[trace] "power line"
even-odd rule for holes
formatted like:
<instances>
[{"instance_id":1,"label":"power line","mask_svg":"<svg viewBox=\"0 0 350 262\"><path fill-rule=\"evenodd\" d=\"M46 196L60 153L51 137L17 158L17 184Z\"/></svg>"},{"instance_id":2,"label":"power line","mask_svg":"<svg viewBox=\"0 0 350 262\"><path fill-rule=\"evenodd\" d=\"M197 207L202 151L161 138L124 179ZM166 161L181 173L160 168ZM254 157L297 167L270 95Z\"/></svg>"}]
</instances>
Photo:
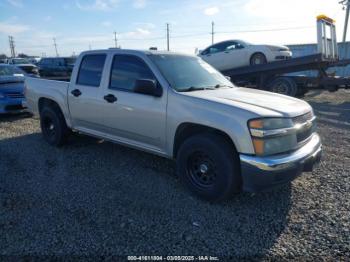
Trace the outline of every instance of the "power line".
<instances>
[{"instance_id":1,"label":"power line","mask_svg":"<svg viewBox=\"0 0 350 262\"><path fill-rule=\"evenodd\" d=\"M246 30L228 31L227 32L219 31L213 32L216 34L223 34L242 33L247 33L262 32L279 31L298 30L302 29L315 28L312 26L305 27L305 26L303 27L297 27L279 28L268 29L254 30ZM209 34L211 35L213 33L208 33L202 32L204 33L189 34L179 35L175 35L171 37L174 38L183 38L196 36L209 35Z\"/></svg>"},{"instance_id":2,"label":"power line","mask_svg":"<svg viewBox=\"0 0 350 262\"><path fill-rule=\"evenodd\" d=\"M221 34L236 33L245 33L260 32L264 32L281 31L298 30L303 29L314 28L314 26L300 26L302 27L297 27L279 28L270 29L252 30L241 30L226 32L217 32L217 34Z\"/></svg>"}]
</instances>

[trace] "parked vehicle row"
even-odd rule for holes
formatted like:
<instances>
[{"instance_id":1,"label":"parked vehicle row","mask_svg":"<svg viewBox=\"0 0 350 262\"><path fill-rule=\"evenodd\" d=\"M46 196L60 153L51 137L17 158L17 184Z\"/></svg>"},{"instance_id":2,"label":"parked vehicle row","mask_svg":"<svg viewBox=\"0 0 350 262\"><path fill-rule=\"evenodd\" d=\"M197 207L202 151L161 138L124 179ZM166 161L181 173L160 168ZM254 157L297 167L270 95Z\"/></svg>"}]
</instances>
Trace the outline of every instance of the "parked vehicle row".
<instances>
[{"instance_id":1,"label":"parked vehicle row","mask_svg":"<svg viewBox=\"0 0 350 262\"><path fill-rule=\"evenodd\" d=\"M62 80L69 81L72 71L76 58L72 57L46 57L39 60L26 58L15 58L3 59L2 62L6 64L10 64L18 67L26 72L27 76L49 78L47 79Z\"/></svg>"},{"instance_id":2,"label":"parked vehicle row","mask_svg":"<svg viewBox=\"0 0 350 262\"><path fill-rule=\"evenodd\" d=\"M7 64L14 65L20 68L24 71L30 76L37 77L39 76L39 70L37 66L29 62L27 59L23 58L9 58L11 59L7 59Z\"/></svg>"},{"instance_id":3,"label":"parked vehicle row","mask_svg":"<svg viewBox=\"0 0 350 262\"><path fill-rule=\"evenodd\" d=\"M293 98L263 91L236 87L214 68L198 57L166 52L111 49L105 50L82 52L74 66L70 83L32 78L26 78L26 94L27 104L31 112L39 116L43 136L48 143L55 146L63 145L71 131L80 132L177 160L177 173L185 185L198 196L212 200L224 199L241 190L252 192L264 190L274 186L290 182L304 171L311 171L321 156L321 141L315 129L315 118L311 106L306 102Z\"/></svg>"},{"instance_id":4,"label":"parked vehicle row","mask_svg":"<svg viewBox=\"0 0 350 262\"><path fill-rule=\"evenodd\" d=\"M57 80L65 80L69 81L73 68L76 58L72 57L49 57L47 58L42 58L38 64L39 68L40 76L44 78L47 78Z\"/></svg>"}]
</instances>

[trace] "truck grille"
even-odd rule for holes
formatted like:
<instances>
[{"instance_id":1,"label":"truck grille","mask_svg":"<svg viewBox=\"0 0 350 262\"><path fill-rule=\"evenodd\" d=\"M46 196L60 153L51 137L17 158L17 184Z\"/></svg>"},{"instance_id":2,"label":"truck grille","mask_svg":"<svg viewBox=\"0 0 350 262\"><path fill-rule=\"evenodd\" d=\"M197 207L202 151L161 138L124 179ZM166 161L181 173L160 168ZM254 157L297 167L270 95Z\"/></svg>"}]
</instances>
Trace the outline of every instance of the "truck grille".
<instances>
[{"instance_id":1,"label":"truck grille","mask_svg":"<svg viewBox=\"0 0 350 262\"><path fill-rule=\"evenodd\" d=\"M313 120L312 124L308 125L306 124L314 118L314 116L312 112L309 112L309 113L299 116L293 118L293 121L294 125L304 125L297 133L297 141L300 146L307 142L310 137L311 137L315 130L316 126L315 122Z\"/></svg>"},{"instance_id":2,"label":"truck grille","mask_svg":"<svg viewBox=\"0 0 350 262\"><path fill-rule=\"evenodd\" d=\"M12 93L6 93L6 96L10 98L17 98L15 99L20 98L24 98L24 94L19 92L16 92Z\"/></svg>"},{"instance_id":3,"label":"truck grille","mask_svg":"<svg viewBox=\"0 0 350 262\"><path fill-rule=\"evenodd\" d=\"M306 114L295 117L292 119L294 124L303 124L308 121L309 121L310 119L311 121L314 116L312 112L311 111L307 113Z\"/></svg>"}]
</instances>

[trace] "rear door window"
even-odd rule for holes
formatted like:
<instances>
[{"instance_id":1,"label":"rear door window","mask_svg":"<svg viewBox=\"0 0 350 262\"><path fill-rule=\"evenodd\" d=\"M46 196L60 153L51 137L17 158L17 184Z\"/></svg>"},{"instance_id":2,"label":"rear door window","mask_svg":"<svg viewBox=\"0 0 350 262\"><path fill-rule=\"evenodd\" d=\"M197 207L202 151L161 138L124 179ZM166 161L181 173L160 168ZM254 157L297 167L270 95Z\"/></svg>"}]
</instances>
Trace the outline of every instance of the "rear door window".
<instances>
[{"instance_id":1,"label":"rear door window","mask_svg":"<svg viewBox=\"0 0 350 262\"><path fill-rule=\"evenodd\" d=\"M78 76L76 84L81 85L97 87L101 86L100 85L101 80L104 66L106 58L106 54L95 54L91 55L87 55L83 57L79 70Z\"/></svg>"}]
</instances>

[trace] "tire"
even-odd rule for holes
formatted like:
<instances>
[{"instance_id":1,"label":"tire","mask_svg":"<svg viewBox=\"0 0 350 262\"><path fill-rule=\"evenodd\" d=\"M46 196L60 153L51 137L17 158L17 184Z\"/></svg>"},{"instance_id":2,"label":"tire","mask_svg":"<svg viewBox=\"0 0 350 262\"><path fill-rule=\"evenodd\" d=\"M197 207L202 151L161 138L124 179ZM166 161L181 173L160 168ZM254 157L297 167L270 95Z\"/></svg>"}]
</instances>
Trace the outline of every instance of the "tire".
<instances>
[{"instance_id":1,"label":"tire","mask_svg":"<svg viewBox=\"0 0 350 262\"><path fill-rule=\"evenodd\" d=\"M285 95L294 97L296 96L298 92L298 88L296 83L293 79L286 77L279 77L275 79L268 85L268 89L269 91Z\"/></svg>"},{"instance_id":2,"label":"tire","mask_svg":"<svg viewBox=\"0 0 350 262\"><path fill-rule=\"evenodd\" d=\"M267 63L267 59L265 55L262 53L255 53L251 56L250 61L250 65L254 65L265 64Z\"/></svg>"},{"instance_id":3,"label":"tire","mask_svg":"<svg viewBox=\"0 0 350 262\"><path fill-rule=\"evenodd\" d=\"M56 106L45 106L40 113L40 124L43 136L47 143L54 146L59 147L63 145L67 140L70 130L67 126L63 115L60 109Z\"/></svg>"},{"instance_id":4,"label":"tire","mask_svg":"<svg viewBox=\"0 0 350 262\"><path fill-rule=\"evenodd\" d=\"M183 142L178 151L176 171L178 176L184 185L194 194L206 200L215 201L223 200L233 196L234 192L238 192L241 187L240 165L238 155L234 148L223 138L217 135L208 133L209 134L200 134L189 138Z\"/></svg>"}]
</instances>

